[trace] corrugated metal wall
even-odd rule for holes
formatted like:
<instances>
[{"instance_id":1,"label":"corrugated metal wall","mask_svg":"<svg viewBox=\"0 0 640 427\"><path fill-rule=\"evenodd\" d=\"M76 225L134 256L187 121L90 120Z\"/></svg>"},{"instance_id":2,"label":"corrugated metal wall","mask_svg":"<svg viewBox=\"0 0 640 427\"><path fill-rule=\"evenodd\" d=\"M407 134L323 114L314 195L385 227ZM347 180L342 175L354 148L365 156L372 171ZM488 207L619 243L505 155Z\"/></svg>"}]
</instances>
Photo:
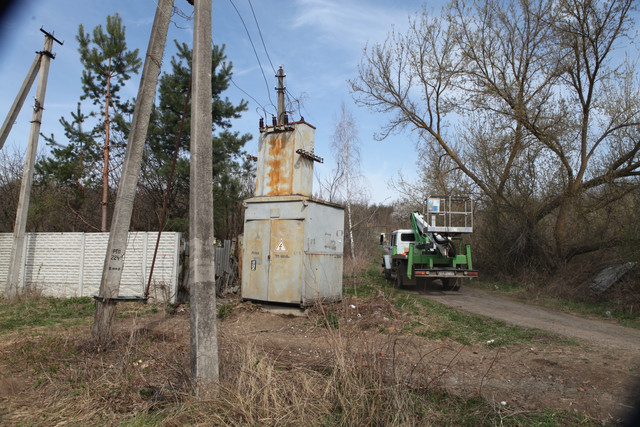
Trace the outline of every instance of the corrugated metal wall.
<instances>
[{"instance_id":1,"label":"corrugated metal wall","mask_svg":"<svg viewBox=\"0 0 640 427\"><path fill-rule=\"evenodd\" d=\"M221 276L225 273L230 274L231 272L230 260L232 247L230 240L224 240L224 247L215 247L214 259L215 263L215 272L216 276Z\"/></svg>"},{"instance_id":2,"label":"corrugated metal wall","mask_svg":"<svg viewBox=\"0 0 640 427\"><path fill-rule=\"evenodd\" d=\"M97 295L101 278L109 233L27 233L24 258L25 262L21 278L26 286L37 290L46 296L67 297ZM158 232L130 232L128 240L122 279L119 294L125 296L142 296L147 283ZM180 242L181 234L173 232L163 232L159 246L150 293L150 297L174 302L179 278ZM4 289L7 279L13 233L0 233L0 283Z\"/></svg>"}]
</instances>

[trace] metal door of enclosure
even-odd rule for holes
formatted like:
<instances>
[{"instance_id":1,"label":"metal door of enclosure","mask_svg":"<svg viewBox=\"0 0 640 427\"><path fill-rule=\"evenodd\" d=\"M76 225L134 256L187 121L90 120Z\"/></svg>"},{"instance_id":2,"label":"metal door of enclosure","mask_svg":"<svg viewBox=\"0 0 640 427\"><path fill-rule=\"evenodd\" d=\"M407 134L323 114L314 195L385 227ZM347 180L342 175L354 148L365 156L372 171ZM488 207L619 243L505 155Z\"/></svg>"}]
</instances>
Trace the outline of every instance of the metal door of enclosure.
<instances>
[{"instance_id":1,"label":"metal door of enclosure","mask_svg":"<svg viewBox=\"0 0 640 427\"><path fill-rule=\"evenodd\" d=\"M271 228L270 220L252 220L245 223L245 255L243 265L243 282L242 297L248 299L253 299L266 301L268 296L269 272L270 227Z\"/></svg>"},{"instance_id":2,"label":"metal door of enclosure","mask_svg":"<svg viewBox=\"0 0 640 427\"><path fill-rule=\"evenodd\" d=\"M293 303L300 303L302 292L302 263L304 239L304 220L288 219L286 220L272 220L271 225L269 281L267 298L270 302Z\"/></svg>"}]
</instances>

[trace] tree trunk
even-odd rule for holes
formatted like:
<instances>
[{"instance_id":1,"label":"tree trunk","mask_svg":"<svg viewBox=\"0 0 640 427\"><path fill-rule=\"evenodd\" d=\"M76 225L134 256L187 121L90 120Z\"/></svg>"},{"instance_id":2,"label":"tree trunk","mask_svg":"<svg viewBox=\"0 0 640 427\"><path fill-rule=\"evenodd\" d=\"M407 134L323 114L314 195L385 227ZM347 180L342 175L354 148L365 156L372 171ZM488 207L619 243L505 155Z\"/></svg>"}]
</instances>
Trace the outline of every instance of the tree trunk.
<instances>
[{"instance_id":1,"label":"tree trunk","mask_svg":"<svg viewBox=\"0 0 640 427\"><path fill-rule=\"evenodd\" d=\"M558 213L554 228L554 234L556 261L566 261L567 256L569 251L567 249L568 245L567 228L567 224L569 220L569 216L571 211L571 205L573 200L577 185L574 183L569 185L568 189L563 196L558 209Z\"/></svg>"},{"instance_id":2,"label":"tree trunk","mask_svg":"<svg viewBox=\"0 0 640 427\"><path fill-rule=\"evenodd\" d=\"M355 251L353 233L352 219L351 208L351 197L349 183L348 160L349 156L347 153L346 170L347 170L346 175L346 197L348 228L350 244L350 254L352 259L355 259Z\"/></svg>"}]
</instances>

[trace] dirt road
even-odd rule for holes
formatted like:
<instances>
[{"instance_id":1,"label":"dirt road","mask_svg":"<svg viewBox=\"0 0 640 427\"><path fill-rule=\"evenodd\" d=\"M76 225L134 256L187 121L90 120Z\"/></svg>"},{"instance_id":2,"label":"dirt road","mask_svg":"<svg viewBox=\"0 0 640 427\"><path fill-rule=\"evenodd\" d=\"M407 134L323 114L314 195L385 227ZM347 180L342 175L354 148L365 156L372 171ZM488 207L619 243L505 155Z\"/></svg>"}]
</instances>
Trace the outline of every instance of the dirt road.
<instances>
[{"instance_id":1,"label":"dirt road","mask_svg":"<svg viewBox=\"0 0 640 427\"><path fill-rule=\"evenodd\" d=\"M567 314L538 306L525 304L481 290L467 287L458 292L443 292L437 286L422 288L408 289L408 292L415 293L446 305L476 314L500 320L519 326L535 328L571 338L575 338L593 342L601 345L629 350L640 351L640 330L620 326L613 320L609 321L605 319L592 320Z\"/></svg>"}]
</instances>

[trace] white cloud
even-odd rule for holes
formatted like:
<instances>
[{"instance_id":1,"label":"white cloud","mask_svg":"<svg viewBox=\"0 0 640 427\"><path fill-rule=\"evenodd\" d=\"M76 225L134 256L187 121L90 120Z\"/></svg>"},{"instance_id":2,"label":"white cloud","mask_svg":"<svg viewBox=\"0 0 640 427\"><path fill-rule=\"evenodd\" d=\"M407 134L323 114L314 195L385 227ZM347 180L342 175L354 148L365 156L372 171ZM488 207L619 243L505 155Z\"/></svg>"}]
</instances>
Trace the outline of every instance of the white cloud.
<instances>
[{"instance_id":1,"label":"white cloud","mask_svg":"<svg viewBox=\"0 0 640 427\"><path fill-rule=\"evenodd\" d=\"M387 34L392 29L392 25L407 26L408 16L415 11L406 6L385 2L381 5L377 5L370 1L356 1L314 0L298 0L296 14L293 23L294 28L306 28L315 29L323 40L339 43L345 48L360 50L368 42L376 42L384 40Z\"/></svg>"}]
</instances>

